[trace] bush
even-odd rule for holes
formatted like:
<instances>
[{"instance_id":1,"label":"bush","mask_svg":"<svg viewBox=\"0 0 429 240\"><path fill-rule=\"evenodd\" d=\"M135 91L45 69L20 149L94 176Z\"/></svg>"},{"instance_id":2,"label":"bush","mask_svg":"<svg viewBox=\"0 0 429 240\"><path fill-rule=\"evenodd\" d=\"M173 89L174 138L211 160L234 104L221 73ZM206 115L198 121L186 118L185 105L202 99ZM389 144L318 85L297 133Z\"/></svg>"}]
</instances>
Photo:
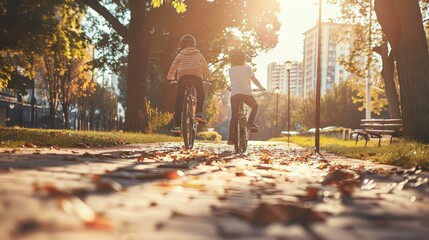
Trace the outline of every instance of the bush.
<instances>
[{"instance_id":1,"label":"bush","mask_svg":"<svg viewBox=\"0 0 429 240\"><path fill-rule=\"evenodd\" d=\"M212 132L198 132L196 138L196 139L200 140L213 141L221 141L222 137L219 133L215 131L210 131Z\"/></svg>"},{"instance_id":2,"label":"bush","mask_svg":"<svg viewBox=\"0 0 429 240\"><path fill-rule=\"evenodd\" d=\"M167 125L173 118L173 114L171 113L164 113L158 110L158 108L152 108L149 100L148 102L147 100L146 104L148 112L149 118L149 131L153 133L153 132L157 132L159 128L160 128Z\"/></svg>"}]
</instances>

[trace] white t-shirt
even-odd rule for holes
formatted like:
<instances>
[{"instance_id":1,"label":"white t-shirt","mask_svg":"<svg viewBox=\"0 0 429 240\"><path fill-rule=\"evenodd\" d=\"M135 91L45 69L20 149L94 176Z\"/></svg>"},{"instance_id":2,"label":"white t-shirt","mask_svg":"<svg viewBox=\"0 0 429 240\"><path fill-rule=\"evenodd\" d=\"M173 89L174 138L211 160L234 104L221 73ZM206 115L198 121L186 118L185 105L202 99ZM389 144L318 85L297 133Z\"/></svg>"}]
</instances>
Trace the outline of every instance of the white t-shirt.
<instances>
[{"instance_id":1,"label":"white t-shirt","mask_svg":"<svg viewBox=\"0 0 429 240\"><path fill-rule=\"evenodd\" d=\"M242 66L234 66L230 68L229 73L230 80L231 84L231 96L233 96L237 94L240 94L251 95L252 92L251 87L251 79L254 75L254 74L250 66L246 65Z\"/></svg>"}]
</instances>

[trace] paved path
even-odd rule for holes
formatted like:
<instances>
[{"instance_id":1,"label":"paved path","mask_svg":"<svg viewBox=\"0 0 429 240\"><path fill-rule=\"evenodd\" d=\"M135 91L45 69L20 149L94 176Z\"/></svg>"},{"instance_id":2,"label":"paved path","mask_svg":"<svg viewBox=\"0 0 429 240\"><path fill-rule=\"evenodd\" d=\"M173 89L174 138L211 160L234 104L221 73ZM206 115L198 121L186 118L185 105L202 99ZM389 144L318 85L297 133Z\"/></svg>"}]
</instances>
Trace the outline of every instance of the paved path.
<instances>
[{"instance_id":1,"label":"paved path","mask_svg":"<svg viewBox=\"0 0 429 240\"><path fill-rule=\"evenodd\" d=\"M132 145L99 149L42 149L36 148L0 149L0 227L0 239L59 240L66 239L93 240L116 239L120 240L187 239L407 239L429 239L429 197L428 174L417 169L403 170L362 161L327 155L321 157L294 146L289 148L283 143L252 142L247 155L232 155L232 147L222 144L199 143L193 151L183 151L179 143Z\"/></svg>"}]
</instances>

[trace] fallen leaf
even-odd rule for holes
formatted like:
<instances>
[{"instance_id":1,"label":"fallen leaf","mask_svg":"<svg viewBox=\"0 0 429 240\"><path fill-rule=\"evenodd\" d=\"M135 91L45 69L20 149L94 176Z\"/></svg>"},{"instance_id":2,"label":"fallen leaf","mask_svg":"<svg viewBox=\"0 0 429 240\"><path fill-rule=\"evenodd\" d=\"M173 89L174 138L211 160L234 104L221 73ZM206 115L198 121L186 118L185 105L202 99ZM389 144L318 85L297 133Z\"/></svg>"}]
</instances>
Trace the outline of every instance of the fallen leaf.
<instances>
[{"instance_id":1,"label":"fallen leaf","mask_svg":"<svg viewBox=\"0 0 429 240\"><path fill-rule=\"evenodd\" d=\"M330 165L328 163L323 163L319 165L318 168L318 169L322 169L320 170L325 169Z\"/></svg>"},{"instance_id":2,"label":"fallen leaf","mask_svg":"<svg viewBox=\"0 0 429 240\"><path fill-rule=\"evenodd\" d=\"M75 195L82 196L87 195L89 191L89 189L82 187L78 188L66 189L61 189L57 186L52 184L53 183L43 183L45 184L34 183L33 186L33 190L36 192L41 193L45 193L49 196L54 197L66 197Z\"/></svg>"},{"instance_id":3,"label":"fallen leaf","mask_svg":"<svg viewBox=\"0 0 429 240\"><path fill-rule=\"evenodd\" d=\"M337 169L325 176L324 180L322 182L323 185L328 185L337 184L344 180L357 178L357 174L354 171L346 169Z\"/></svg>"},{"instance_id":4,"label":"fallen leaf","mask_svg":"<svg viewBox=\"0 0 429 240\"><path fill-rule=\"evenodd\" d=\"M251 171L247 170L242 170L244 171L238 171L236 172L236 176L244 176L255 177L259 177L259 175Z\"/></svg>"},{"instance_id":5,"label":"fallen leaf","mask_svg":"<svg viewBox=\"0 0 429 240\"><path fill-rule=\"evenodd\" d=\"M69 193L60 189L56 186L50 183L41 184L37 183L34 183L33 186L33 190L36 192L43 192L49 194L47 195L56 196L64 196L69 195Z\"/></svg>"},{"instance_id":6,"label":"fallen leaf","mask_svg":"<svg viewBox=\"0 0 429 240\"><path fill-rule=\"evenodd\" d=\"M273 162L273 160L271 156L267 154L263 154L265 155L262 155L260 159L263 163L268 164L272 164Z\"/></svg>"},{"instance_id":7,"label":"fallen leaf","mask_svg":"<svg viewBox=\"0 0 429 240\"><path fill-rule=\"evenodd\" d=\"M291 203L283 204L274 204L260 203L256 208L249 212L244 212L233 210L232 212L233 214L243 218L250 223L254 225L262 226L266 226L273 223L294 224L308 225L308 224L325 221L325 219L322 215L315 211L310 208L297 205Z\"/></svg>"},{"instance_id":8,"label":"fallen leaf","mask_svg":"<svg viewBox=\"0 0 429 240\"><path fill-rule=\"evenodd\" d=\"M27 148L36 148L37 146L32 143L28 142L23 145Z\"/></svg>"},{"instance_id":9,"label":"fallen leaf","mask_svg":"<svg viewBox=\"0 0 429 240\"><path fill-rule=\"evenodd\" d=\"M98 215L96 215L93 220L89 221L84 221L86 227L92 229L100 230L105 231L111 231L112 229L112 224L107 219L102 216Z\"/></svg>"},{"instance_id":10,"label":"fallen leaf","mask_svg":"<svg viewBox=\"0 0 429 240\"><path fill-rule=\"evenodd\" d=\"M184 172L179 170L170 170L172 171L168 171L165 173L165 177L170 180L176 179L181 177L185 176Z\"/></svg>"},{"instance_id":11,"label":"fallen leaf","mask_svg":"<svg viewBox=\"0 0 429 240\"><path fill-rule=\"evenodd\" d=\"M340 181L337 185L337 189L343 197L346 196L351 196L354 191L355 188L357 184L357 181L354 179L347 179Z\"/></svg>"},{"instance_id":12,"label":"fallen leaf","mask_svg":"<svg viewBox=\"0 0 429 240\"><path fill-rule=\"evenodd\" d=\"M99 230L110 231L112 227L111 223L103 217L98 215L83 201L76 197L72 197L68 198L57 198L58 202L61 209L67 213L75 216L82 220L87 228Z\"/></svg>"},{"instance_id":13,"label":"fallen leaf","mask_svg":"<svg viewBox=\"0 0 429 240\"><path fill-rule=\"evenodd\" d=\"M107 179L102 179L98 178L98 179L94 181L96 186L96 188L98 191L107 192L115 192L122 191L124 188L121 184L115 181Z\"/></svg>"},{"instance_id":14,"label":"fallen leaf","mask_svg":"<svg viewBox=\"0 0 429 240\"><path fill-rule=\"evenodd\" d=\"M306 189L308 200L315 200L317 198L319 190L321 189L317 187L307 187Z\"/></svg>"}]
</instances>

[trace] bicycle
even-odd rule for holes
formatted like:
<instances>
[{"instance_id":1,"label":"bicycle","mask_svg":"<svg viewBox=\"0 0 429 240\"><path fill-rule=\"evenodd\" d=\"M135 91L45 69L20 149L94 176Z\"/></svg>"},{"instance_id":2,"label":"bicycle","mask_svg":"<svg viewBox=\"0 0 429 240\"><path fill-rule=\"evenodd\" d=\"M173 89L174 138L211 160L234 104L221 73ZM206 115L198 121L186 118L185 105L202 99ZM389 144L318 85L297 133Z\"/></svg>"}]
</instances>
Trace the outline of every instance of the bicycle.
<instances>
[{"instance_id":1,"label":"bicycle","mask_svg":"<svg viewBox=\"0 0 429 240\"><path fill-rule=\"evenodd\" d=\"M192 149L194 145L195 136L198 128L199 122L195 119L197 102L197 92L191 80L184 80L185 88L185 92L183 100L182 116L181 117L182 120L181 123L182 132L181 133L183 137L184 143L186 149ZM179 82L177 81L173 81L172 84ZM206 81L202 81L206 83Z\"/></svg>"},{"instance_id":2,"label":"bicycle","mask_svg":"<svg viewBox=\"0 0 429 240\"><path fill-rule=\"evenodd\" d=\"M243 153L247 151L248 142L249 138L250 132L257 132L255 131L250 131L247 126L248 123L247 118L247 111L244 107L244 101L240 101L240 103L238 107L237 119L237 123L235 124L234 131L234 146L236 153ZM261 90L255 89L251 91L253 92L257 92Z\"/></svg>"},{"instance_id":3,"label":"bicycle","mask_svg":"<svg viewBox=\"0 0 429 240\"><path fill-rule=\"evenodd\" d=\"M195 119L196 107L197 100L196 95L196 90L191 81L185 81L185 92L183 101L182 120L182 135L184 140L185 148L188 149L192 149L194 145L195 135L197 131L198 123Z\"/></svg>"}]
</instances>

